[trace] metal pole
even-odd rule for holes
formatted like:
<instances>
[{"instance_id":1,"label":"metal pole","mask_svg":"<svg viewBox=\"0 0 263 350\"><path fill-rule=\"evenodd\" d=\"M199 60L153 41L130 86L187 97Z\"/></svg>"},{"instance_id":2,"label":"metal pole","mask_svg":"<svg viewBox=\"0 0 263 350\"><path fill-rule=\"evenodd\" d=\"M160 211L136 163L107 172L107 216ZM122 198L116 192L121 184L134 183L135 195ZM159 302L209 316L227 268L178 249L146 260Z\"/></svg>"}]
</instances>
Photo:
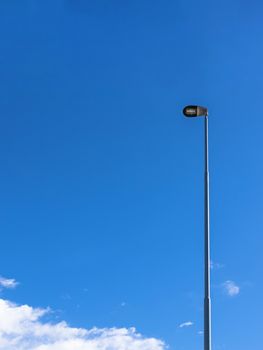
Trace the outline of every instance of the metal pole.
<instances>
[{"instance_id":1,"label":"metal pole","mask_svg":"<svg viewBox=\"0 0 263 350\"><path fill-rule=\"evenodd\" d=\"M205 204L204 222L205 226L204 238L205 244L204 243L205 255L205 286L204 309L204 350L211 350L211 310L210 287L210 220L209 197L209 164L208 155L209 157L208 150L208 113L205 117L205 167L204 192L205 196L204 200Z\"/></svg>"}]
</instances>

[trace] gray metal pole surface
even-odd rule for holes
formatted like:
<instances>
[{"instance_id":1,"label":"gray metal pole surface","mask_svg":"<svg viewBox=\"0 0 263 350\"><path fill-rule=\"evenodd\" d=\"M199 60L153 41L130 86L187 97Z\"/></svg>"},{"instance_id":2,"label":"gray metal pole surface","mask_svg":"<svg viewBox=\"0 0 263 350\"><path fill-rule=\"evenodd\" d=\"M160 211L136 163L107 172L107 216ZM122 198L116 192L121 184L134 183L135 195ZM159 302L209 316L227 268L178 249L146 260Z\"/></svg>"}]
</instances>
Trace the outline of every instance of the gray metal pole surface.
<instances>
[{"instance_id":1,"label":"gray metal pole surface","mask_svg":"<svg viewBox=\"0 0 263 350\"><path fill-rule=\"evenodd\" d=\"M204 277L205 283L204 312L204 350L211 350L211 310L210 287L210 219L209 196L209 164L208 141L208 115L206 115L204 120L205 132L205 167L204 192L205 196L204 200L205 206L204 211L205 209L204 218L204 227L205 229L204 236L205 245L204 243L205 255L205 276Z\"/></svg>"}]
</instances>

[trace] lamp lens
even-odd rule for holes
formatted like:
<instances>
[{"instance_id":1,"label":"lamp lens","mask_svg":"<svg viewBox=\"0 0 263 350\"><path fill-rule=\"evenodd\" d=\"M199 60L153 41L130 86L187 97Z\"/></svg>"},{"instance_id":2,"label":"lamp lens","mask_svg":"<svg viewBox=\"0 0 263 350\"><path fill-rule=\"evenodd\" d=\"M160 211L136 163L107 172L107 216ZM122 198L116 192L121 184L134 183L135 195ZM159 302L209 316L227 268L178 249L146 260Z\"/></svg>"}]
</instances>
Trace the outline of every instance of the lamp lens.
<instances>
[{"instance_id":1,"label":"lamp lens","mask_svg":"<svg viewBox=\"0 0 263 350\"><path fill-rule=\"evenodd\" d=\"M197 106L188 106L184 108L183 113L185 116L189 117L193 117L197 116Z\"/></svg>"}]
</instances>

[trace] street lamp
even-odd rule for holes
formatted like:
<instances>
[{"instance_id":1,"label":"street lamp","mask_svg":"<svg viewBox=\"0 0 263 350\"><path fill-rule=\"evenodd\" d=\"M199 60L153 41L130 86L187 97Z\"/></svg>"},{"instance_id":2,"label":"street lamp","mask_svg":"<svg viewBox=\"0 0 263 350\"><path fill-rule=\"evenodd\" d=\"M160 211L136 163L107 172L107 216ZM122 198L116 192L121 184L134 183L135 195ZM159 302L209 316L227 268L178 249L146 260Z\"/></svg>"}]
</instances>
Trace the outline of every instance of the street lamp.
<instances>
[{"instance_id":1,"label":"street lamp","mask_svg":"<svg viewBox=\"0 0 263 350\"><path fill-rule=\"evenodd\" d=\"M204 232L204 246L205 250L204 273L205 288L204 303L204 350L211 350L211 310L210 287L210 220L209 197L209 173L208 150L208 109L204 107L198 106L186 106L183 110L183 114L187 117L195 117L204 116L205 140L204 139L205 153L205 160L204 195Z\"/></svg>"}]
</instances>

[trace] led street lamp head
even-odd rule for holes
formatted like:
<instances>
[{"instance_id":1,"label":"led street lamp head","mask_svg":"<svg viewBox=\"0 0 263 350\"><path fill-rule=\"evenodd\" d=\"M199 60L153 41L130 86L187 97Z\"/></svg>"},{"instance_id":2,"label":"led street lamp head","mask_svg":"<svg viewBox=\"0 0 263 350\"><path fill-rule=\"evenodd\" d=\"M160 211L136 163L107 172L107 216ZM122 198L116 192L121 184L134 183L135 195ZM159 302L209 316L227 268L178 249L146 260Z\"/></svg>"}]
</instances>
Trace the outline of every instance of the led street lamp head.
<instances>
[{"instance_id":1,"label":"led street lamp head","mask_svg":"<svg viewBox=\"0 0 263 350\"><path fill-rule=\"evenodd\" d=\"M189 105L190 106L186 106L183 110L183 114L187 117L193 117L204 116L208 116L208 109L206 108L201 106L197 106Z\"/></svg>"}]
</instances>

